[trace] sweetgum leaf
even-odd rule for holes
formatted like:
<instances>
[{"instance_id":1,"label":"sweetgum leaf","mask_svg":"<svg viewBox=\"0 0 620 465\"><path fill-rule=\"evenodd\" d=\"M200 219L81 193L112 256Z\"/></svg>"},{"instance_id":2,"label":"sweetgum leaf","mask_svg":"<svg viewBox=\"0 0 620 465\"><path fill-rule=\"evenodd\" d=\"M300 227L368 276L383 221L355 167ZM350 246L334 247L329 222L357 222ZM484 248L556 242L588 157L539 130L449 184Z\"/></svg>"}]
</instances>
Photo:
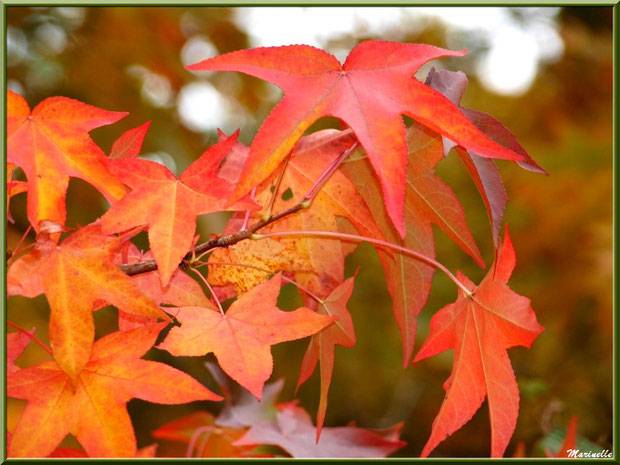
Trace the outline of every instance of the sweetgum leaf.
<instances>
[{"instance_id":1,"label":"sweetgum leaf","mask_svg":"<svg viewBox=\"0 0 620 465\"><path fill-rule=\"evenodd\" d=\"M472 292L470 297L460 291L456 302L441 309L431 319L429 335L414 359L414 363L450 349L454 349L454 364L452 372L445 384L446 396L438 414L433 423L431 435L422 452L422 457L426 457L440 442L467 423L478 409L486 396L488 398L491 429L491 457L502 457L515 428L518 415L519 393L516 379L506 350L517 345L529 347L543 329L539 324L527 298L520 296L506 285L515 265L515 253L507 230L499 249L497 261L479 286L475 287L465 276L459 273L459 279L467 285Z\"/></svg>"},{"instance_id":2,"label":"sweetgum leaf","mask_svg":"<svg viewBox=\"0 0 620 465\"><path fill-rule=\"evenodd\" d=\"M27 215L34 229L39 231L39 221L50 220L63 225L66 217L65 197L70 177L78 177L91 184L101 192L109 202L113 203L123 197L125 190L120 181L107 169L105 154L92 140L88 134L92 130L101 126L114 123L124 117L128 113L111 112L64 97L50 97L39 103L31 112L27 103L21 96L11 91L7 91L7 160L21 167L26 174L28 185Z\"/></svg>"},{"instance_id":3,"label":"sweetgum leaf","mask_svg":"<svg viewBox=\"0 0 620 465\"><path fill-rule=\"evenodd\" d=\"M44 362L33 367L23 369L9 376L7 382L7 396L27 400L28 404L16 427L7 454L12 457L44 457L51 453L68 433L73 434L90 457L131 457L137 454L136 441L126 404L132 398L139 398L151 402L166 404L176 404L202 400L221 400L220 396L214 394L188 375L165 364L140 359L154 344L159 333L168 323L160 323L155 325L145 326L126 332L113 333L98 340L93 346L87 363L73 382L56 362Z\"/></svg>"},{"instance_id":4,"label":"sweetgum leaf","mask_svg":"<svg viewBox=\"0 0 620 465\"><path fill-rule=\"evenodd\" d=\"M466 51L455 52L427 45L376 41L367 41L355 46L342 66L333 55L322 50L304 45L297 45L242 50L211 58L186 68L195 71L238 71L272 82L284 91L285 96L263 123L252 144L250 154L233 199L247 193L273 172L303 134L318 118L329 115L339 118L351 127L365 150L380 181L387 210L400 236L405 236L404 212L407 157L404 122L401 115L408 115L423 124L483 156L521 160L522 156L492 141L475 127L454 104L441 94L413 78L413 74L427 61L444 56L462 56Z\"/></svg>"},{"instance_id":5,"label":"sweetgum leaf","mask_svg":"<svg viewBox=\"0 0 620 465\"><path fill-rule=\"evenodd\" d=\"M276 307L276 302L280 289L281 277L279 273L268 282L255 287L236 300L224 315L216 310L200 307L181 307L176 314L176 319L181 323L181 327L173 327L166 338L158 347L167 351L176 356L199 356L213 352L223 370L231 377L251 392L259 400L262 396L263 385L271 374L273 361L270 350L271 345L309 336L331 324L334 318L317 314L309 309L302 307L292 312L283 312Z\"/></svg>"},{"instance_id":6,"label":"sweetgum leaf","mask_svg":"<svg viewBox=\"0 0 620 465\"><path fill-rule=\"evenodd\" d=\"M127 275L122 272L113 262L113 256L124 239L102 235L99 222L89 225L75 232L58 245L50 239L37 244L34 250L15 261L9 270L7 278L7 290L9 296L17 294L32 297L45 293L51 309L49 327L51 348L57 364L74 382L89 359L95 334L92 312L98 301L103 300L130 314L168 320L168 318L150 298L143 294Z\"/></svg>"}]
</instances>

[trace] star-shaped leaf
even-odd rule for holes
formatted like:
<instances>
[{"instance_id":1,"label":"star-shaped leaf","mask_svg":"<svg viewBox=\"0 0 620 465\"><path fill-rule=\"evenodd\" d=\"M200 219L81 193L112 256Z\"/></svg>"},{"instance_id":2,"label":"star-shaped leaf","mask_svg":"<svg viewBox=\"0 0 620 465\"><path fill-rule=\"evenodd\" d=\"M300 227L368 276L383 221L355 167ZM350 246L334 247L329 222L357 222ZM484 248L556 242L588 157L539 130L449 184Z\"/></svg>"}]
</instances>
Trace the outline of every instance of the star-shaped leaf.
<instances>
[{"instance_id":1,"label":"star-shaped leaf","mask_svg":"<svg viewBox=\"0 0 620 465\"><path fill-rule=\"evenodd\" d=\"M234 302L225 314L209 308L197 307L181 307L175 315L181 326L172 328L165 339L158 347L167 351L176 356L199 356L213 352L223 370L260 400L264 384L271 374L273 361L270 349L272 345L309 336L324 328L333 322L334 318L317 314L308 308L302 307L292 312L285 312L278 309L276 303L281 284L281 275L277 274L269 281L253 288Z\"/></svg>"},{"instance_id":2,"label":"star-shaped leaf","mask_svg":"<svg viewBox=\"0 0 620 465\"><path fill-rule=\"evenodd\" d=\"M429 335L415 357L414 363L450 349L454 349L454 364L451 376L445 384L447 393L439 412L433 423L431 435L422 452L422 457L426 457L440 442L467 423L479 408L485 397L488 397L491 428L491 457L502 457L515 428L518 415L519 393L516 379L506 349L518 345L529 347L543 329L539 324L527 298L520 296L508 287L507 283L515 264L515 254L507 229L505 237L499 249L497 261L479 286L475 287L465 276L459 273L459 277L472 291L471 297L460 291L456 302L441 309L431 319Z\"/></svg>"},{"instance_id":3,"label":"star-shaped leaf","mask_svg":"<svg viewBox=\"0 0 620 465\"><path fill-rule=\"evenodd\" d=\"M45 293L51 309L49 326L51 346L56 363L74 380L88 361L95 335L92 311L98 301L103 300L129 314L165 319L169 319L150 298L143 294L127 275L122 272L113 262L113 256L124 239L102 235L99 223L92 223L69 236L58 246L51 240L37 244L34 250L13 263L7 277L8 296L17 294L32 297Z\"/></svg>"},{"instance_id":4,"label":"star-shaped leaf","mask_svg":"<svg viewBox=\"0 0 620 465\"><path fill-rule=\"evenodd\" d=\"M11 91L7 91L7 160L21 167L26 174L28 185L28 217L33 227L38 231L40 220L50 220L63 225L66 217L65 198L70 177L78 177L93 185L111 202L119 200L125 193L125 189L118 179L107 169L105 154L92 140L88 134L91 130L104 125L111 124L124 117L126 113L106 111L65 97L50 97L39 103L31 112L27 103L21 96Z\"/></svg>"},{"instance_id":5,"label":"star-shaped leaf","mask_svg":"<svg viewBox=\"0 0 620 465\"><path fill-rule=\"evenodd\" d=\"M355 46L343 65L332 55L322 50L304 45L296 45L237 51L205 60L187 68L194 71L238 71L272 82L284 91L285 96L264 122L252 143L250 155L233 198L237 198L248 192L273 172L303 134L318 118L329 115L339 118L351 127L367 153L371 163L380 180L387 211L401 237L405 235L404 212L407 159L407 149L402 115L406 115L483 156L521 160L522 156L492 141L475 127L454 104L442 95L414 78L413 74L425 63L433 59L448 56L462 56L466 51L455 52L427 45L376 41L367 41Z\"/></svg>"},{"instance_id":6,"label":"star-shaped leaf","mask_svg":"<svg viewBox=\"0 0 620 465\"><path fill-rule=\"evenodd\" d=\"M73 382L56 362L45 362L30 368L23 369L9 376L7 383L7 396L27 400L28 404L15 429L8 452L10 457L44 457L51 453L69 432L77 439L90 457L131 457L137 455L136 440L126 404L132 397L152 402L166 404L176 404L202 400L221 400L220 396L214 394L188 375L165 364L140 359L154 344L159 333L168 323L154 325L141 327L128 332L116 332L102 338L93 345L88 362Z\"/></svg>"}]
</instances>

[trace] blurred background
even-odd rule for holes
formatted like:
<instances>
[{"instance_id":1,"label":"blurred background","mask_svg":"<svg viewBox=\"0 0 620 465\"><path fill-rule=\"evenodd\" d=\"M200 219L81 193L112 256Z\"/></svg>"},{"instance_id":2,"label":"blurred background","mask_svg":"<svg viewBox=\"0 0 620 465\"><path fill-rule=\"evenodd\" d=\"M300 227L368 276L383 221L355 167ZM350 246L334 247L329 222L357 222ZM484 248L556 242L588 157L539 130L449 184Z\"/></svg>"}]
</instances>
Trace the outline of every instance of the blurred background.
<instances>
[{"instance_id":1,"label":"blurred background","mask_svg":"<svg viewBox=\"0 0 620 465\"><path fill-rule=\"evenodd\" d=\"M422 80L431 67L466 71L470 81L462 105L492 114L511 130L534 159L550 173L549 177L533 174L505 161L499 163L510 199L506 214L517 255L517 266L510 287L530 298L544 331L530 350L516 347L509 352L521 388L520 419L507 456L521 443L527 457L558 449L571 415L578 415L578 445L583 450L612 449L612 7L462 8L373 8L51 7L6 7L7 87L25 97L32 107L48 96L62 95L110 110L130 112L129 116L114 125L95 130L92 135L106 153L120 133L151 119L152 123L142 150L146 157L160 161L179 174L216 139L216 127L229 133L241 127L241 141L250 143L259 125L281 97L280 89L258 79L235 73L190 73L184 66L221 53L257 46L304 43L324 48L342 60L358 42L368 39L421 42L452 49L468 48L466 57L436 60L416 75ZM341 426L352 420L365 427L381 427L405 420L403 439L409 443L397 456L419 456L444 395L442 384L451 371L451 352L402 370L401 344L380 264L373 249L364 245L346 260L349 274L361 265L350 307L359 343L351 349L337 348L326 426ZM440 163L438 173L452 186L463 204L470 227L488 264L492 263L492 243L486 213L475 186L454 154ZM439 446L433 456L488 456L490 449L488 411L485 403L472 421ZM153 442L150 431L198 406L157 406L133 399L129 404L140 448ZM106 210L106 202L93 187L75 178L69 186L68 226L90 223ZM8 319L28 329L36 325L38 336L46 341L49 310L45 298L29 299L13 296L8 302ZM287 379L281 401L291 400L307 340L275 346L275 376ZM485 272L436 228L438 259L452 270L460 269L478 282ZM432 293L420 322L417 346L425 338L431 314L455 298L456 290L451 282L436 274ZM25 195L17 195L10 204L15 223L8 226L8 247L13 248L26 229ZM166 354L154 349L149 357L175 364L213 388L214 382L199 360L166 358ZM318 377L314 376L298 391L303 406L315 416L318 399ZM203 236L222 231L226 217L212 215L199 219L199 231ZM45 359L47 354L33 343L17 363L26 367ZM97 311L98 335L114 330L114 310ZM8 402L8 428L14 428L25 403L12 399ZM300 303L294 291L288 289L281 304L291 309Z\"/></svg>"}]
</instances>

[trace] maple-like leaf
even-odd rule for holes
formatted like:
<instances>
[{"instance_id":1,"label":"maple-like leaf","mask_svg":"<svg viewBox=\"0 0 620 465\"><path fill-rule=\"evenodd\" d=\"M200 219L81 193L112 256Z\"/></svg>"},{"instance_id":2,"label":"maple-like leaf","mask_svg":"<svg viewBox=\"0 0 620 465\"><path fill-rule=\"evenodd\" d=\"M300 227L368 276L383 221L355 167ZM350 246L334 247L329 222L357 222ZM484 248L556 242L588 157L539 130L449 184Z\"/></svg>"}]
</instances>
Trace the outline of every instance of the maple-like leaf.
<instances>
[{"instance_id":1,"label":"maple-like leaf","mask_svg":"<svg viewBox=\"0 0 620 465\"><path fill-rule=\"evenodd\" d=\"M31 337L35 331L34 327L26 333L19 331L6 334L7 342L6 340L7 348L7 375L15 372L21 369L15 364L15 360L20 356L30 343Z\"/></svg>"},{"instance_id":2,"label":"maple-like leaf","mask_svg":"<svg viewBox=\"0 0 620 465\"><path fill-rule=\"evenodd\" d=\"M351 347L356 344L356 339L352 320L349 312L346 307L348 301L353 291L354 278L348 278L333 290L329 296L318 304L318 314L330 316L338 318L334 324L320 331L312 336L310 344L304 356L297 387L306 381L314 371L318 362L320 362L320 399L317 416L317 442L321 433L324 422L327 405L327 396L332 376L334 364L334 350L336 345L341 345L345 347Z\"/></svg>"},{"instance_id":3,"label":"maple-like leaf","mask_svg":"<svg viewBox=\"0 0 620 465\"><path fill-rule=\"evenodd\" d=\"M228 154L238 135L237 133L229 138L211 147L198 159L189 166L182 175L178 178L163 165L152 161L139 159L117 159L109 161L110 169L132 190L101 217L103 231L108 234L124 231L137 226L149 225L148 234L150 246L158 266L162 285L166 286L169 280L186 253L190 250L195 233L197 216L209 213L226 210L244 210L256 208L255 204L248 199L226 207L227 202L233 186L215 175L222 159Z\"/></svg>"},{"instance_id":4,"label":"maple-like leaf","mask_svg":"<svg viewBox=\"0 0 620 465\"><path fill-rule=\"evenodd\" d=\"M297 45L242 50L211 58L187 67L193 71L238 71L272 82L284 91L285 96L264 122L252 143L251 152L233 199L245 194L272 173L303 134L321 116L335 116L349 125L366 151L380 181L388 213L401 237L405 235L404 212L407 159L405 128L401 115L406 115L483 156L521 160L522 156L492 141L475 127L454 104L438 92L418 81L412 76L424 63L440 57L464 55L464 50L456 52L422 44L397 43L384 41L365 41L356 46L342 65L333 55L311 46Z\"/></svg>"},{"instance_id":5,"label":"maple-like leaf","mask_svg":"<svg viewBox=\"0 0 620 465\"><path fill-rule=\"evenodd\" d=\"M154 344L159 333L168 323L160 323L155 325L141 327L128 332L115 332L98 340L93 346L88 362L73 382L56 362L44 362L33 367L23 369L9 376L7 382L7 396L28 400L26 408L15 429L8 452L10 457L44 457L51 453L68 433L73 434L90 457L130 457L136 455L136 440L126 404L132 397L152 402L166 404L176 404L202 400L221 400L220 396L214 394L188 375L165 364L140 359Z\"/></svg>"},{"instance_id":6,"label":"maple-like leaf","mask_svg":"<svg viewBox=\"0 0 620 465\"><path fill-rule=\"evenodd\" d=\"M158 347L167 351L176 356L200 356L211 352L215 354L219 364L226 373L260 399L264 383L272 373L273 361L270 349L272 345L309 336L324 328L333 322L334 318L317 314L304 306L292 312L285 312L278 309L276 303L281 284L281 275L277 274L268 282L255 287L240 297L231 306L225 314L209 308L197 307L181 307L175 315L181 326L172 328L165 339Z\"/></svg>"},{"instance_id":7,"label":"maple-like leaf","mask_svg":"<svg viewBox=\"0 0 620 465\"><path fill-rule=\"evenodd\" d=\"M469 296L460 291L456 302L441 309L431 318L429 335L414 359L414 363L450 349L454 349L454 366L450 377L445 385L447 393L439 412L433 423L431 435L422 452L422 457L426 457L441 441L467 423L479 408L485 397L488 398L491 429L491 457L502 457L515 428L518 415L519 393L515 377L507 352L508 348L518 345L529 347L543 329L537 321L528 299L512 291L507 284L516 262L514 250L506 228L505 238L498 251L497 261L478 287L459 272L459 278L473 293Z\"/></svg>"},{"instance_id":8,"label":"maple-like leaf","mask_svg":"<svg viewBox=\"0 0 620 465\"><path fill-rule=\"evenodd\" d=\"M476 110L460 107L460 102L468 84L467 76L462 72L456 72L445 70L435 71L433 67L427 77L426 84L445 95L451 102L458 106L466 117L477 127L491 139L521 155L524 160L516 162L523 168L534 172L546 174L545 170L538 165L518 142L515 136L497 120L490 115ZM444 150L446 155L455 145L457 153L473 180L481 194L490 220L494 243L497 249L499 242L499 234L506 203L508 199L497 167L493 160L481 157L473 151L459 146L444 136Z\"/></svg>"},{"instance_id":9,"label":"maple-like leaf","mask_svg":"<svg viewBox=\"0 0 620 465\"><path fill-rule=\"evenodd\" d=\"M477 246L468 228L463 210L455 194L435 173L435 167L443 157L443 146L441 136L414 122L407 132L410 162L407 169L407 181L405 205L405 223L407 234L403 241L391 225L385 208L380 199L380 187L365 159L358 158L344 164L342 170L356 186L370 208L387 241L412 249L430 257L435 257L433 234L430 223L436 224L482 267L484 263ZM426 302L431 286L433 268L407 255L387 253L378 247L378 254L385 272L387 287L393 301L393 311L401 333L403 344L403 365L407 366L413 353L418 316Z\"/></svg>"},{"instance_id":10,"label":"maple-like leaf","mask_svg":"<svg viewBox=\"0 0 620 465\"><path fill-rule=\"evenodd\" d=\"M309 414L303 409L292 404L284 404L278 412L276 422L265 422L252 426L245 435L233 444L238 445L259 445L263 444L279 446L295 458L374 458L385 457L407 444L399 439L399 432L402 427L402 423L383 431L370 430L353 426L324 428L320 443L315 444L316 429L313 425Z\"/></svg>"},{"instance_id":11,"label":"maple-like leaf","mask_svg":"<svg viewBox=\"0 0 620 465\"><path fill-rule=\"evenodd\" d=\"M150 298L143 294L127 275L122 272L113 262L113 256L124 239L102 235L100 225L97 221L75 232L58 245L52 239L37 244L34 250L15 261L9 270L7 278L7 290L9 296L17 294L32 297L45 293L51 309L49 324L50 342L54 357L59 366L74 380L88 361L95 335L92 309L98 301L103 300L130 314L165 319L169 319Z\"/></svg>"},{"instance_id":12,"label":"maple-like leaf","mask_svg":"<svg viewBox=\"0 0 620 465\"><path fill-rule=\"evenodd\" d=\"M148 121L147 122L135 128L133 128L123 133L113 144L110 150L109 159L127 158L136 158L140 153L145 136L152 122Z\"/></svg>"},{"instance_id":13,"label":"maple-like leaf","mask_svg":"<svg viewBox=\"0 0 620 465\"><path fill-rule=\"evenodd\" d=\"M7 91L7 160L21 167L26 174L28 186L27 214L33 228L38 231L40 220L50 220L63 225L66 217L65 197L70 177L78 177L93 185L112 203L120 199L125 193L125 189L118 179L107 169L105 154L92 140L88 134L91 130L104 125L111 124L124 117L127 113L106 111L65 97L50 97L41 102L31 111L23 97L11 91Z\"/></svg>"}]
</instances>

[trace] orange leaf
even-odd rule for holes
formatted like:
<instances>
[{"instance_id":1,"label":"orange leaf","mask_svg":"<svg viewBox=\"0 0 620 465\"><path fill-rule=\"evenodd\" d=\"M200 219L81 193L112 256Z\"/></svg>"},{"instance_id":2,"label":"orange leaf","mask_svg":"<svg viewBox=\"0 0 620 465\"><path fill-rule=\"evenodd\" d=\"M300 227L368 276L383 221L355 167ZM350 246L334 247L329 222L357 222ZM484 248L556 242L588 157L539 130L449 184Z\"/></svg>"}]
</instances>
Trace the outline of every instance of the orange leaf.
<instances>
[{"instance_id":1,"label":"orange leaf","mask_svg":"<svg viewBox=\"0 0 620 465\"><path fill-rule=\"evenodd\" d=\"M215 175L220 162L229 152L237 137L236 133L229 138L211 147L177 179L166 167L156 162L139 159L122 159L110 160L109 167L122 181L133 189L102 216L102 230L108 234L127 230L136 226L148 225L149 242L158 267L163 287L166 286L183 257L191 248L195 233L197 216L222 210L243 210L255 208L255 204L249 200L241 201L229 207L225 206L232 189L230 184Z\"/></svg>"},{"instance_id":2,"label":"orange leaf","mask_svg":"<svg viewBox=\"0 0 620 465\"><path fill-rule=\"evenodd\" d=\"M154 344L159 333L168 323L160 323L126 332L113 333L98 340L93 346L88 362L73 382L56 362L45 362L33 367L23 369L9 376L7 383L7 396L28 400L27 406L17 425L7 455L14 457L44 457L51 453L69 432L76 438L90 457L131 457L136 455L136 440L126 404L132 397L152 402L166 404L177 404L201 400L221 400L220 396L214 394L188 375L165 364L140 359Z\"/></svg>"},{"instance_id":3,"label":"orange leaf","mask_svg":"<svg viewBox=\"0 0 620 465\"><path fill-rule=\"evenodd\" d=\"M270 350L270 346L278 343L302 338L315 333L333 322L334 318L316 314L311 310L303 307L291 312L283 312L276 307L276 301L281 287L281 277L279 273L268 282L255 287L235 301L224 315L217 311L200 307L181 307L176 315L176 319L181 323L181 327L173 327L166 338L158 347L166 350L176 356L198 356L213 352L222 368L226 373L260 399L264 383L271 375L273 361Z\"/></svg>"},{"instance_id":4,"label":"orange leaf","mask_svg":"<svg viewBox=\"0 0 620 465\"><path fill-rule=\"evenodd\" d=\"M32 252L19 258L11 267L8 274L8 295L19 294L32 297L44 292L51 308L50 323L50 342L54 357L59 366L74 380L88 361L94 339L93 307L99 298L130 314L168 319L152 300L140 292L136 285L112 261L114 253L123 239L102 235L99 223L93 223L72 234L58 246L51 240L38 244Z\"/></svg>"},{"instance_id":5,"label":"orange leaf","mask_svg":"<svg viewBox=\"0 0 620 465\"><path fill-rule=\"evenodd\" d=\"M493 142L481 132L443 95L418 81L412 76L424 63L440 57L464 55L465 51L456 52L421 44L398 43L382 41L365 41L354 48L343 65L332 55L322 50L304 45L262 48L238 51L215 57L187 67L192 71L213 70L242 72L274 83L284 91L285 96L264 122L252 143L250 155L233 198L238 198L271 174L306 130L320 117L329 115L339 118L349 125L368 154L370 161L380 180L387 210L400 236L405 236L404 211L406 180L407 154L404 123L401 115L405 114L483 156L521 160L522 156Z\"/></svg>"},{"instance_id":6,"label":"orange leaf","mask_svg":"<svg viewBox=\"0 0 620 465\"><path fill-rule=\"evenodd\" d=\"M515 253L506 228L505 238L499 249L497 262L477 288L461 273L458 277L474 292L469 297L460 291L456 302L441 309L432 317L430 333L415 358L414 363L450 349L455 349L453 371L445 386L447 393L439 412L433 423L431 435L422 452L422 457L426 457L438 444L469 421L484 399L488 397L491 428L491 457L502 457L516 425L519 403L519 391L506 349L518 345L529 347L543 329L538 323L529 300L512 291L507 284L515 264Z\"/></svg>"},{"instance_id":7,"label":"orange leaf","mask_svg":"<svg viewBox=\"0 0 620 465\"><path fill-rule=\"evenodd\" d=\"M28 185L28 217L33 227L38 231L40 220L50 220L63 225L66 217L65 198L70 177L78 177L93 185L112 203L118 200L126 193L120 181L107 169L105 154L89 137L88 132L98 127L116 122L128 114L107 111L64 97L51 97L38 104L31 112L25 100L17 94L7 90L7 160L20 166L26 174Z\"/></svg>"}]
</instances>

